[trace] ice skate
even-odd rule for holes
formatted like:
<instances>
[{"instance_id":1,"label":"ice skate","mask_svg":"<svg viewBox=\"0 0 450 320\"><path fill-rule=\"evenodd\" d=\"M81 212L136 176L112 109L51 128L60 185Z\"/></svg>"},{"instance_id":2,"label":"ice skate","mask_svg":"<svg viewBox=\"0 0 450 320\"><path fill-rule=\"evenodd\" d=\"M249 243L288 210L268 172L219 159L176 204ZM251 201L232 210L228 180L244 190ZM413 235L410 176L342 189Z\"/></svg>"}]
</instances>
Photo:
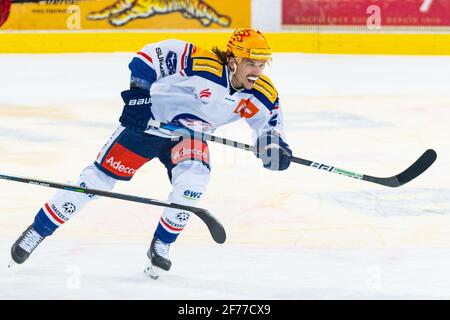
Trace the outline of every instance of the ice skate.
<instances>
[{"instance_id":1,"label":"ice skate","mask_svg":"<svg viewBox=\"0 0 450 320\"><path fill-rule=\"evenodd\" d=\"M8 267L12 267L16 264L21 264L26 261L35 248L41 243L44 237L40 236L30 225L14 243L11 248L11 255L12 259Z\"/></svg>"},{"instance_id":2,"label":"ice skate","mask_svg":"<svg viewBox=\"0 0 450 320\"><path fill-rule=\"evenodd\" d=\"M147 255L150 260L145 268L144 273L148 275L155 280L159 278L161 271L169 271L172 264L169 258L169 251L170 245L163 242L156 238L154 238L151 243L151 245L147 253Z\"/></svg>"}]
</instances>

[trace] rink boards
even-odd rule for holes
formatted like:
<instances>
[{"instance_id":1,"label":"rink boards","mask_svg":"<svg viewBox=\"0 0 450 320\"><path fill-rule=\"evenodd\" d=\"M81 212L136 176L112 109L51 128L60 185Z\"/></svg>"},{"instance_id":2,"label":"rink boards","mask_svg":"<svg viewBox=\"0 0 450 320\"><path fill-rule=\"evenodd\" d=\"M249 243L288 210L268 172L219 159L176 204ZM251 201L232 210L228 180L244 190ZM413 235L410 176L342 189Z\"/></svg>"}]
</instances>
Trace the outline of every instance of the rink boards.
<instances>
[{"instance_id":1,"label":"rink boards","mask_svg":"<svg viewBox=\"0 0 450 320\"><path fill-rule=\"evenodd\" d=\"M201 32L197 31L191 32L109 32L92 31L72 32L25 32L3 31L0 35L0 53L68 53L91 52L131 52L139 50L146 44L155 42L170 38L175 38L195 43L199 46L208 48L214 45L221 47L228 39L231 32ZM325 32L271 32L265 33L274 52L294 52L344 54L402 54L425 55L450 55L450 33L425 33L421 34L405 32L393 32L351 33L345 32L339 33Z\"/></svg>"}]
</instances>

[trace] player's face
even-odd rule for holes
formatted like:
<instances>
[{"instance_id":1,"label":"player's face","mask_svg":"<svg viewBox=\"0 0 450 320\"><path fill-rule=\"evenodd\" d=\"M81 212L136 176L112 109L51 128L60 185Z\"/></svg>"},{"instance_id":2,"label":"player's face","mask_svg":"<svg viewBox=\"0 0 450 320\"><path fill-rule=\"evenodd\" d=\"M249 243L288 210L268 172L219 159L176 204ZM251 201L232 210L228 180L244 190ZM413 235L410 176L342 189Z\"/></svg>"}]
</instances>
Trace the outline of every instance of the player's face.
<instances>
[{"instance_id":1,"label":"player's face","mask_svg":"<svg viewBox=\"0 0 450 320\"><path fill-rule=\"evenodd\" d=\"M243 87L248 90L252 89L256 81L262 73L267 63L267 60L259 60L243 58L241 62L237 65L236 72L233 79L233 85L237 88L241 88Z\"/></svg>"}]
</instances>

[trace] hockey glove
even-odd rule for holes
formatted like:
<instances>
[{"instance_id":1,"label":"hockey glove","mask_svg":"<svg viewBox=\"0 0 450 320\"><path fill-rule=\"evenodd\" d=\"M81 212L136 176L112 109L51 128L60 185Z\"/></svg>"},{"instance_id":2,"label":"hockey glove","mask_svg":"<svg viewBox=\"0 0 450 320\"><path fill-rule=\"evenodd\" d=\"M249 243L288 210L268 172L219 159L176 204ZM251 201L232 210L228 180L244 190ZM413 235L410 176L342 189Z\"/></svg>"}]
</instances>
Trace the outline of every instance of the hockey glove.
<instances>
[{"instance_id":1,"label":"hockey glove","mask_svg":"<svg viewBox=\"0 0 450 320\"><path fill-rule=\"evenodd\" d=\"M262 160L264 168L271 170L278 171L286 170L289 166L291 161L292 152L289 147L276 132L272 131L266 132L257 139L256 148L256 156Z\"/></svg>"},{"instance_id":2,"label":"hockey glove","mask_svg":"<svg viewBox=\"0 0 450 320\"><path fill-rule=\"evenodd\" d=\"M148 121L152 118L150 93L149 90L138 88L134 88L129 90L123 91L121 94L123 100L125 104L122 114L119 120L122 125L123 126L132 130L136 132L142 132L146 130Z\"/></svg>"}]
</instances>

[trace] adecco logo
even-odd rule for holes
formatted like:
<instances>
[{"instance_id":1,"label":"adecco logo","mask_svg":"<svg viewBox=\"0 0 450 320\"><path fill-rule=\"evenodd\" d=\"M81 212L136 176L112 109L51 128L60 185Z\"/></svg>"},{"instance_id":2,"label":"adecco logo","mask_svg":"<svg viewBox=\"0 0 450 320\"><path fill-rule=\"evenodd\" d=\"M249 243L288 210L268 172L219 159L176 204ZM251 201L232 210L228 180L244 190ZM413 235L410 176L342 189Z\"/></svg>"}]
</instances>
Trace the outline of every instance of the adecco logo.
<instances>
[{"instance_id":1,"label":"adecco logo","mask_svg":"<svg viewBox=\"0 0 450 320\"><path fill-rule=\"evenodd\" d=\"M109 157L111 158L107 159L106 164L107 164L117 171L123 173L130 175L133 175L136 171L136 169L122 165L121 161L114 161L114 157Z\"/></svg>"},{"instance_id":2,"label":"adecco logo","mask_svg":"<svg viewBox=\"0 0 450 320\"><path fill-rule=\"evenodd\" d=\"M208 153L197 149L183 148L183 149L179 151L174 153L172 158L174 163L178 163L184 160L189 159L197 159L207 163L208 161Z\"/></svg>"}]
</instances>

